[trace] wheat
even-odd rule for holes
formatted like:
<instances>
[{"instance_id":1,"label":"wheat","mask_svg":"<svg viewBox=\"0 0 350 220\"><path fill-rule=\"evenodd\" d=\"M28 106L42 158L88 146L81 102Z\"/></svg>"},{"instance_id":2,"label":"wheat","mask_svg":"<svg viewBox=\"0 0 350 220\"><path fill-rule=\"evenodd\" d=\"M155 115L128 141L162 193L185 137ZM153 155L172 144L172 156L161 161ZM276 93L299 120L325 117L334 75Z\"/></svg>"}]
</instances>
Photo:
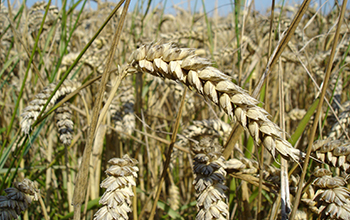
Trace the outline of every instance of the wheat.
<instances>
[{"instance_id":1,"label":"wheat","mask_svg":"<svg viewBox=\"0 0 350 220\"><path fill-rule=\"evenodd\" d=\"M257 106L259 102L248 94L245 90L230 81L228 77L216 68L210 66L211 62L207 59L196 56L193 49L183 49L179 48L172 42L167 44L152 44L144 45L135 51L133 53L129 59L129 63L138 70L147 73L160 77L178 81L194 89L199 93L212 101L221 108L232 118L235 116L240 124L247 130L248 130L256 143L260 140L275 158L275 150L284 157L299 161L304 154L297 149L293 148L289 142L281 138L281 129L275 124L268 119L269 114L263 109Z\"/></svg>"},{"instance_id":2,"label":"wheat","mask_svg":"<svg viewBox=\"0 0 350 220\"><path fill-rule=\"evenodd\" d=\"M332 177L330 171L323 169L316 169L314 174L317 178L314 180L313 184L317 190L315 195L313 199L314 203L312 204L318 209L314 209L319 215L321 219L339 219L343 220L350 219L350 192L347 188L343 187L347 182L343 178L339 177Z\"/></svg>"},{"instance_id":3,"label":"wheat","mask_svg":"<svg viewBox=\"0 0 350 220\"><path fill-rule=\"evenodd\" d=\"M127 154L120 158L114 158L108 161L112 166L107 169L105 173L109 176L104 180L103 180L100 186L107 189L101 198L99 203L103 205L94 215L94 219L98 220L101 219L105 220L120 219L128 219L128 213L132 211L130 207L131 203L131 199L134 195L132 188L134 186L136 186L135 178L137 178L137 173L138 169L137 164L137 160L130 158Z\"/></svg>"},{"instance_id":4,"label":"wheat","mask_svg":"<svg viewBox=\"0 0 350 220\"><path fill-rule=\"evenodd\" d=\"M60 141L67 146L70 145L73 138L73 135L72 137L74 123L72 120L72 112L68 105L65 102L62 106L58 107L55 111L56 112L55 116L56 124L58 128L58 131L60 135Z\"/></svg>"},{"instance_id":5,"label":"wheat","mask_svg":"<svg viewBox=\"0 0 350 220\"><path fill-rule=\"evenodd\" d=\"M6 220L17 219L18 215L19 215L29 207L33 200L37 201L39 199L40 193L38 189L38 184L28 179L25 179L21 182L14 182L13 185L15 187L4 189L7 194L6 196L0 196L0 220Z\"/></svg>"},{"instance_id":6,"label":"wheat","mask_svg":"<svg viewBox=\"0 0 350 220\"><path fill-rule=\"evenodd\" d=\"M345 103L341 106L344 106L342 111L339 117L339 123L338 121L333 125L329 134L328 137L333 140L342 139L346 139L346 134L349 136L350 134L349 128L350 122L350 103L349 101ZM345 135L344 130L346 133Z\"/></svg>"},{"instance_id":7,"label":"wheat","mask_svg":"<svg viewBox=\"0 0 350 220\"><path fill-rule=\"evenodd\" d=\"M173 210L178 210L180 207L180 195L179 186L178 188L175 184L171 184L169 190L169 195L168 202L170 206Z\"/></svg>"},{"instance_id":8,"label":"wheat","mask_svg":"<svg viewBox=\"0 0 350 220\"><path fill-rule=\"evenodd\" d=\"M208 119L210 120L192 121L193 124L187 127L179 136L179 140L176 145L184 147L190 147L192 142L197 142L197 139L201 139L204 137L210 137L214 139L212 140L217 140L218 137L222 137L223 141L226 141L230 133L231 129L230 125L218 119ZM173 169L175 163L178 158L182 158L183 152L175 148L171 155L171 159L170 168Z\"/></svg>"},{"instance_id":9,"label":"wheat","mask_svg":"<svg viewBox=\"0 0 350 220\"><path fill-rule=\"evenodd\" d=\"M293 150L289 144L280 138L282 131L271 123L279 120L268 116L267 112L274 116L284 114L286 118L286 132L297 138L300 151L306 149L308 127L304 128L301 138L296 137L301 127L296 127L318 95L318 86L324 81L339 12L337 3L326 15L322 7L308 8L287 47L280 57L280 66L271 69L264 94L268 101L263 108L270 109L266 112L255 106L262 104L250 97L246 91L253 91L268 62L270 21L272 25L272 49L292 21L291 15L297 13L298 6L278 8L278 13L271 19L259 12L251 10L249 4L233 17L219 15L221 1L218 1L218 10L195 13L175 6L175 13L168 14L160 7L128 13L115 55L106 94L113 100L107 117L103 117L111 100L106 102L96 134L93 155L90 165L90 174L89 203L103 194L99 194L100 173L109 158L125 153L138 155L140 163L140 200L134 203L134 217L141 212L139 219L148 219L148 208L153 199L152 194L162 169L162 153L169 143L169 135L182 96L187 89L176 148L171 155L170 169L159 197L173 209L157 210L158 218L169 218L178 215L186 219L194 217L196 207L192 206L195 192L193 185L193 155L187 153L200 141L202 154L220 158L220 153L212 153L207 150L226 142L232 126L238 121L247 131L239 137L230 161L224 161L225 170L236 183L243 183L234 191L230 191L232 218L248 218L262 206L259 218L264 218L278 208L279 201L277 196L280 189L280 170L272 165L270 157L259 165L253 154L251 159L243 158L251 146L257 154L259 145L265 143L273 154L280 151L289 158L287 151L299 160L299 153ZM17 128L21 119L18 114L23 112L22 130L28 134L46 98L40 103L28 104L47 82L60 79L104 22L106 17L117 4L97 0L97 10L84 10L78 11L74 4L67 3L67 11L44 2L38 2L31 7L17 3L10 5L0 2L0 89L0 122L1 168L3 189L11 180L18 165L19 176L24 173L45 184L45 201L41 213L38 207L29 209L29 215L41 219L47 210L50 216L67 216L73 207L59 205L71 202L73 182L82 153L81 145L86 141L86 131L91 128L91 110L95 103L98 84L91 84L84 95L70 103L64 104L53 112L52 123L44 123L40 125L41 132L30 138L30 148L25 148L26 135L18 135ZM339 76L332 105L341 122L336 121L333 115L328 114L326 123L319 132L322 136L338 141L329 144L323 143L313 152L314 157L330 165L333 173L344 177L349 171L350 157L348 153L349 111L345 106L349 97L347 88L350 76L348 49L349 35L349 15L341 20L346 23L340 28L341 41L338 45L327 95L329 99ZM118 10L81 58L68 77L82 83L103 72L112 37L121 18ZM324 199L331 201L327 196L316 199L315 192L321 193L325 189L307 185L313 181L312 175L308 181L303 182L303 202L311 208L307 210L308 217L301 211L301 219L336 218L338 214L320 214L323 206L332 207ZM120 72L116 70L117 65L123 65L135 48L145 53L130 62L139 70L155 74L142 75L143 82L135 81L135 75L123 80L117 93L110 92ZM283 88L284 94L280 98L285 100L285 111L279 110L277 74L284 76ZM298 168L290 176L289 185L290 193L294 192L299 172ZM259 191L260 168L263 193L261 200L248 201ZM135 129L135 105L142 123L142 129ZM133 86L139 91L137 99L122 98L134 93ZM200 140L204 137L209 137L213 140L207 146ZM196 165L210 167L215 165L214 158L210 166L197 160ZM47 7L48 9L40 36L39 31ZM175 41L179 44L160 44L169 40ZM160 43L143 45L158 38ZM71 147L61 148L57 140ZM209 98L218 106L207 105ZM256 146L247 138L251 133ZM307 164L311 171L316 161ZM223 116L225 110L234 119ZM68 157L62 160L65 148ZM96 210L87 211L87 217ZM64 95L49 105L57 103ZM25 68L30 65L28 76ZM188 46L195 49L180 49ZM230 125L219 120L230 121ZM311 211L318 215L310 216ZM39 44L34 51L35 42ZM274 206L270 207L271 198Z\"/></svg>"},{"instance_id":10,"label":"wheat","mask_svg":"<svg viewBox=\"0 0 350 220\"><path fill-rule=\"evenodd\" d=\"M312 150L316 153L316 158L334 167L338 167L345 171L345 172L349 172L350 164L350 143L349 141L341 140L335 140L331 141L328 139L329 140L324 140L316 141L313 146Z\"/></svg>"},{"instance_id":11,"label":"wheat","mask_svg":"<svg viewBox=\"0 0 350 220\"><path fill-rule=\"evenodd\" d=\"M218 119L207 119L209 120L194 121L192 122L193 124L187 127L181 134L179 138L180 140L176 143L179 145L184 146L188 146L189 140L193 139L197 137L201 137L205 135L217 136L222 137L224 141L226 141L231 131L231 126L228 124Z\"/></svg>"},{"instance_id":12,"label":"wheat","mask_svg":"<svg viewBox=\"0 0 350 220\"><path fill-rule=\"evenodd\" d=\"M121 131L130 135L132 134L135 128L136 118L135 120L134 107L135 99L133 93L134 95L134 88L131 84L131 80L129 83L129 81L123 85L119 88L118 96L115 97L112 102L114 104L110 106L109 110L114 121L116 130ZM125 137L123 134L120 136Z\"/></svg>"},{"instance_id":13,"label":"wheat","mask_svg":"<svg viewBox=\"0 0 350 220\"><path fill-rule=\"evenodd\" d=\"M210 139L203 139L193 150L196 154L194 158L193 168L195 176L193 183L197 193L197 203L198 213L196 217L197 220L206 219L225 219L229 216L228 209L227 200L226 196L224 192L228 189L224 184L226 174L224 162L225 160L223 156L221 156L222 146L212 146Z\"/></svg>"},{"instance_id":14,"label":"wheat","mask_svg":"<svg viewBox=\"0 0 350 220\"><path fill-rule=\"evenodd\" d=\"M248 174L253 176L255 177L259 177L259 171L260 167L258 162L252 159L242 157L238 159L234 158L230 159L227 161L225 161L225 165L227 173L230 174L234 174L238 179L242 175ZM279 188L281 180L280 179L281 173L280 175L281 170L280 169L270 165L264 163L262 167L262 172L263 180L268 182L276 188ZM299 177L295 176L296 175L291 175L289 181L289 187L291 192L295 192L297 188L297 185L299 181Z\"/></svg>"},{"instance_id":15,"label":"wheat","mask_svg":"<svg viewBox=\"0 0 350 220\"><path fill-rule=\"evenodd\" d=\"M22 132L26 134L29 134L31 127L31 126L35 120L36 120L44 106L57 84L53 83L43 89L40 93L35 96L36 99L32 100L29 104L23 111L21 115L23 119L22 118L21 124ZM58 101L63 98L68 94L76 90L80 85L80 83L68 80L66 80L52 98L49 103L48 107L50 107L54 105Z\"/></svg>"},{"instance_id":16,"label":"wheat","mask_svg":"<svg viewBox=\"0 0 350 220\"><path fill-rule=\"evenodd\" d=\"M296 120L300 120L305 116L306 112L307 111L303 109L299 109L295 108L297 109L292 109L288 114L288 116L291 120L296 121Z\"/></svg>"}]
</instances>

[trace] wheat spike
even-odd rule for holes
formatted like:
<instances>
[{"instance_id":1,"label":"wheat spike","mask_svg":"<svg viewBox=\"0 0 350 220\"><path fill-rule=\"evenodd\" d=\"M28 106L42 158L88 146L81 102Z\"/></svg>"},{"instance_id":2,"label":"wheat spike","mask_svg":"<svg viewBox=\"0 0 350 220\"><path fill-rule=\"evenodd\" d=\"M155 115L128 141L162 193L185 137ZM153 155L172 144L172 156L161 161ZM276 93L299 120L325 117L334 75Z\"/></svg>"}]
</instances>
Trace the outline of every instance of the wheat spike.
<instances>
[{"instance_id":1,"label":"wheat spike","mask_svg":"<svg viewBox=\"0 0 350 220\"><path fill-rule=\"evenodd\" d=\"M60 135L60 140L63 144L67 146L70 145L73 138L73 135L72 137L74 123L72 120L72 112L67 103L65 103L61 106L59 107L54 111L56 112L55 116L56 124L58 128L58 131Z\"/></svg>"},{"instance_id":2,"label":"wheat spike","mask_svg":"<svg viewBox=\"0 0 350 220\"><path fill-rule=\"evenodd\" d=\"M345 140L336 140L330 141L330 139L326 139L328 140L322 140L314 142L313 149L312 149L315 153L316 154L316 158L334 167L338 167L345 171L345 172L349 172L350 164L350 142Z\"/></svg>"},{"instance_id":3,"label":"wheat spike","mask_svg":"<svg viewBox=\"0 0 350 220\"><path fill-rule=\"evenodd\" d=\"M194 120L192 125L188 126L182 133L182 134L179 138L180 140L176 143L182 146L188 146L189 139L196 138L194 137L206 135L211 135L223 137L224 141L226 141L226 140L229 135L231 130L231 126L228 124L220 120L216 119L209 119L207 120L195 121Z\"/></svg>"},{"instance_id":4,"label":"wheat spike","mask_svg":"<svg viewBox=\"0 0 350 220\"><path fill-rule=\"evenodd\" d=\"M173 210L178 210L180 207L180 193L179 186L178 188L175 184L171 184L169 190L169 197L168 202L170 206Z\"/></svg>"},{"instance_id":5,"label":"wheat spike","mask_svg":"<svg viewBox=\"0 0 350 220\"><path fill-rule=\"evenodd\" d=\"M28 134L29 134L32 125L39 115L40 112L50 96L57 84L58 83L53 83L43 89L40 93L36 95L34 100L32 100L29 104L23 111L21 115L23 118L21 122L21 126L23 133ZM59 89L52 98L49 103L48 107L52 107L56 102L64 97L68 94L76 90L80 85L80 83L69 80L65 80L61 87Z\"/></svg>"},{"instance_id":6,"label":"wheat spike","mask_svg":"<svg viewBox=\"0 0 350 220\"><path fill-rule=\"evenodd\" d=\"M318 209L314 209L319 215L321 219L334 219L345 220L350 219L350 192L347 188L343 187L347 182L341 177L332 177L330 171L323 169L316 169L314 174L317 178L313 181L313 185L315 186L317 190L313 199L314 203L309 203L309 205L313 206Z\"/></svg>"},{"instance_id":7,"label":"wheat spike","mask_svg":"<svg viewBox=\"0 0 350 220\"><path fill-rule=\"evenodd\" d=\"M25 179L21 182L13 182L14 187L5 189L5 192L8 194L5 196L0 196L0 220L6 220L17 219L18 215L19 215L28 208L32 201L33 200L38 200L40 193L38 189L38 184L28 179Z\"/></svg>"},{"instance_id":8,"label":"wheat spike","mask_svg":"<svg viewBox=\"0 0 350 220\"><path fill-rule=\"evenodd\" d=\"M259 163L252 159L248 159L243 157L238 159L237 158L233 158L227 161L225 161L226 170L228 174L236 174L237 178L239 178L239 175L244 174L249 174L258 178L259 172ZM262 167L263 174L263 180L264 180L271 183L275 186L280 187L281 180L280 179L281 174L280 173L280 169L270 165L264 163ZM290 179L289 180L289 187L291 192L295 192L296 191L299 180L298 176L291 175Z\"/></svg>"},{"instance_id":9,"label":"wheat spike","mask_svg":"<svg viewBox=\"0 0 350 220\"><path fill-rule=\"evenodd\" d=\"M112 113L112 118L115 122L115 127L117 131L121 131L127 133L131 135L135 128L136 122L136 120L134 112L134 107L135 99L133 93L134 95L134 88L131 83L131 79L127 84L120 87L120 91L117 96L113 99L113 106L110 107L111 115ZM123 133L121 136L124 137ZM118 105L121 104L121 106Z\"/></svg>"},{"instance_id":10,"label":"wheat spike","mask_svg":"<svg viewBox=\"0 0 350 220\"><path fill-rule=\"evenodd\" d=\"M328 137L333 140L340 139L346 139L346 135L344 134L344 130L341 128L343 127L348 135L350 135L349 124L350 126L350 102L346 102L341 106L344 106L344 108L339 117L339 122L337 122L333 125L329 134Z\"/></svg>"},{"instance_id":11,"label":"wheat spike","mask_svg":"<svg viewBox=\"0 0 350 220\"><path fill-rule=\"evenodd\" d=\"M286 158L291 158L297 162L304 154L297 149L293 148L289 142L281 138L281 129L275 124L268 119L269 115L265 110L257 106L259 102L240 87L230 81L229 77L217 69L210 66L211 62L207 59L196 56L193 49L184 48L186 49L179 48L173 43L166 44L152 44L144 45L133 52L129 59L129 63L138 70L152 75L170 79L180 82L195 90L206 98L208 98L221 108L232 118L235 116L240 124L248 131L256 142L260 140L274 157L276 151Z\"/></svg>"},{"instance_id":12,"label":"wheat spike","mask_svg":"<svg viewBox=\"0 0 350 220\"><path fill-rule=\"evenodd\" d=\"M197 193L197 203L198 213L196 217L197 220L206 219L225 219L229 216L228 210L227 199L224 191L228 189L224 184L226 174L224 162L226 160L221 156L222 146L212 146L210 139L204 138L200 142L193 150L196 154L194 158L193 168L195 176L193 183Z\"/></svg>"},{"instance_id":13,"label":"wheat spike","mask_svg":"<svg viewBox=\"0 0 350 220\"><path fill-rule=\"evenodd\" d=\"M125 155L121 158L113 158L107 162L112 165L112 166L107 169L105 173L109 176L104 180L103 180L100 186L107 189L101 198L99 203L103 205L95 214L94 219L98 220L129 219L128 214L131 210L130 206L131 204L131 199L134 195L132 187L137 185L135 179L137 177L138 167L136 166L138 162L134 159L129 157L128 155Z\"/></svg>"}]
</instances>

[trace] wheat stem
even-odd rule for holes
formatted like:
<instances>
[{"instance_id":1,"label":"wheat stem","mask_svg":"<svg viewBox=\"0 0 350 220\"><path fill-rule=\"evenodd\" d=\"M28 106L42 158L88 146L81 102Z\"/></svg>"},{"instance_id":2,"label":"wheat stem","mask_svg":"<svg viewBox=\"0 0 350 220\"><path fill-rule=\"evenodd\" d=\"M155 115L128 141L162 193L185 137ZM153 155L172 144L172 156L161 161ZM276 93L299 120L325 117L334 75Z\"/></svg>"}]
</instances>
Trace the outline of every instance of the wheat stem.
<instances>
[{"instance_id":1,"label":"wheat stem","mask_svg":"<svg viewBox=\"0 0 350 220\"><path fill-rule=\"evenodd\" d=\"M333 62L339 36L342 22L346 8L347 0L344 0L343 3L341 10L341 13L339 17L337 27L333 44L331 52L326 69L326 73L320 97L320 99L314 121L313 125L309 139L307 151L299 184L297 194L296 194L292 212L290 216L292 220L294 218L300 201L302 189L302 184L303 184L309 163L309 158L312 150L312 146L315 136L316 130L318 125L317 120L318 122L321 112L322 106L327 88L327 87L331 72L331 69Z\"/></svg>"},{"instance_id":2,"label":"wheat stem","mask_svg":"<svg viewBox=\"0 0 350 220\"><path fill-rule=\"evenodd\" d=\"M96 103L93 109L92 119L89 134L88 140L85 147L83 156L83 160L80 167L77 177L76 182L76 187L74 191L73 200L72 202L74 206L74 220L80 220L80 209L85 197L85 192L87 188L88 178L86 178L88 175L88 167L96 128L99 116L98 117L101 106L103 94L104 93L109 74L109 70L112 62L112 58L114 57L115 49L119 41L120 37L130 0L126 0L125 6L123 9L122 16L118 24L117 30L113 39L112 45L107 62L106 67L102 76L100 87L97 98ZM122 4L125 0L121 0L117 5L113 11L112 16Z\"/></svg>"}]
</instances>

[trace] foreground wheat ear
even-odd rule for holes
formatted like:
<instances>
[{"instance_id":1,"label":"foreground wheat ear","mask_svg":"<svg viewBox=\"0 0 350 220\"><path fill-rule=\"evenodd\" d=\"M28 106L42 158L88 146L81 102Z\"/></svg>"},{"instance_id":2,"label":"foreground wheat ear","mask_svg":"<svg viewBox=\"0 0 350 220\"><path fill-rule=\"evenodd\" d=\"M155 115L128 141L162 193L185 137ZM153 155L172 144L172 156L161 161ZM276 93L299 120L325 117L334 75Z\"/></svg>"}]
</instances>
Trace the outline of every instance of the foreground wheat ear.
<instances>
[{"instance_id":1,"label":"foreground wheat ear","mask_svg":"<svg viewBox=\"0 0 350 220\"><path fill-rule=\"evenodd\" d=\"M350 191L343 185L347 185L347 181L343 178L338 176L332 177L332 172L323 168L316 168L313 174L316 178L312 184L315 188L317 190L314 196L313 200L308 202L309 207L311 210L319 215L319 219L333 219L346 220L350 219Z\"/></svg>"},{"instance_id":2,"label":"foreground wheat ear","mask_svg":"<svg viewBox=\"0 0 350 220\"><path fill-rule=\"evenodd\" d=\"M17 215L20 215L22 211L25 211L29 206L33 200L38 200L40 193L38 189L38 184L28 179L25 179L21 182L14 182L12 188L4 189L7 194L6 196L0 196L0 220L6 220L17 219Z\"/></svg>"},{"instance_id":3,"label":"foreground wheat ear","mask_svg":"<svg viewBox=\"0 0 350 220\"><path fill-rule=\"evenodd\" d=\"M291 158L297 162L305 155L297 149L293 148L289 142L282 138L282 130L268 118L269 114L263 109L256 105L260 102L252 97L244 90L232 82L229 77L217 69L211 66L211 62L207 59L197 56L194 49L184 48L179 48L173 43L165 44L148 44L142 46L133 52L128 61L135 68L139 71L160 77L178 81L194 89L199 93L212 101L222 109L232 118L235 116L240 124L247 130L253 138L256 144L259 144L259 139L275 158L275 150L286 158Z\"/></svg>"},{"instance_id":4,"label":"foreground wheat ear","mask_svg":"<svg viewBox=\"0 0 350 220\"><path fill-rule=\"evenodd\" d=\"M207 137L202 139L192 150L195 155L193 159L193 170L195 177L193 184L197 194L197 204L198 212L195 220L210 219L226 219L229 215L227 199L225 192L228 188L225 184L226 171L224 163L225 159L222 155L223 148L215 143L213 143L211 138Z\"/></svg>"},{"instance_id":5,"label":"foreground wheat ear","mask_svg":"<svg viewBox=\"0 0 350 220\"><path fill-rule=\"evenodd\" d=\"M105 173L109 176L104 180L103 180L100 186L107 189L101 198L99 203L103 205L95 214L93 219L97 220L124 219L128 219L128 213L132 211L130 207L131 203L131 199L134 195L132 188L134 186L136 186L135 178L137 178L138 166L137 168L138 160L131 158L127 155L124 155L123 158L113 158L108 161L112 166L107 169Z\"/></svg>"}]
</instances>

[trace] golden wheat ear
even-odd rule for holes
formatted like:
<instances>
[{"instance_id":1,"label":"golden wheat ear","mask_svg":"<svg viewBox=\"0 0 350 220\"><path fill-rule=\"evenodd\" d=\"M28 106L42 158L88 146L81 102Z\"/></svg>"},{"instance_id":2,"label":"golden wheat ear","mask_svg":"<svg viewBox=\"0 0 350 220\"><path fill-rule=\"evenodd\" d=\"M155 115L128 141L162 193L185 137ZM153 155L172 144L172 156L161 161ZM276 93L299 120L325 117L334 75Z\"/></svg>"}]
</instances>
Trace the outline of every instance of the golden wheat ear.
<instances>
[{"instance_id":1,"label":"golden wheat ear","mask_svg":"<svg viewBox=\"0 0 350 220\"><path fill-rule=\"evenodd\" d=\"M197 195L197 207L198 211L196 219L226 219L229 215L227 199L225 192L228 188L225 184L226 171L225 170L225 160L222 154L222 146L211 143L211 138L205 138L200 141L198 145L193 148L193 152L196 154L193 159L193 169L195 177L193 182Z\"/></svg>"},{"instance_id":2,"label":"golden wheat ear","mask_svg":"<svg viewBox=\"0 0 350 220\"><path fill-rule=\"evenodd\" d=\"M322 168L320 169L316 169L313 174L316 178L312 184L317 190L312 201L308 203L316 213L319 214L320 219L336 219L343 220L350 219L350 190L343 186L348 182L343 178L338 176L332 177L332 173L328 170Z\"/></svg>"},{"instance_id":3,"label":"golden wheat ear","mask_svg":"<svg viewBox=\"0 0 350 220\"><path fill-rule=\"evenodd\" d=\"M194 49L184 48L179 48L173 43L167 44L152 44L144 45L133 52L128 61L131 66L142 72L151 74L159 77L166 78L180 82L212 101L227 113L232 118L235 116L239 123L249 132L253 139L257 144L262 143L274 157L276 151L286 158L290 158L298 162L306 155L298 149L293 148L289 142L282 138L282 130L274 123L269 118L269 114L263 109L256 105L260 102L252 97L243 89L235 84L223 73L219 70L211 66L211 61L196 55Z\"/></svg>"},{"instance_id":4,"label":"golden wheat ear","mask_svg":"<svg viewBox=\"0 0 350 220\"><path fill-rule=\"evenodd\" d=\"M350 170L350 142L346 140L332 140L328 139L326 140L321 140L314 142L312 151L313 149L314 153L315 151L316 157L321 163L325 163L331 166L336 167L337 167L348 173Z\"/></svg>"},{"instance_id":5,"label":"golden wheat ear","mask_svg":"<svg viewBox=\"0 0 350 220\"><path fill-rule=\"evenodd\" d=\"M134 159L129 157L128 155L125 155L121 158L112 158L107 162L112 165L106 170L107 178L103 180L100 186L107 189L101 198L99 203L103 205L95 214L93 218L97 220L112 219L129 219L128 214L131 210L130 206L131 204L131 199L134 195L132 188L134 186L136 186L136 181L138 169L137 165L138 161Z\"/></svg>"},{"instance_id":6,"label":"golden wheat ear","mask_svg":"<svg viewBox=\"0 0 350 220\"><path fill-rule=\"evenodd\" d=\"M348 101L342 104L342 110L339 116L339 121L337 121L334 123L328 136L330 138L333 140L340 139L347 139L347 135L348 137L350 135L350 131L349 127L350 123L350 101Z\"/></svg>"}]
</instances>

